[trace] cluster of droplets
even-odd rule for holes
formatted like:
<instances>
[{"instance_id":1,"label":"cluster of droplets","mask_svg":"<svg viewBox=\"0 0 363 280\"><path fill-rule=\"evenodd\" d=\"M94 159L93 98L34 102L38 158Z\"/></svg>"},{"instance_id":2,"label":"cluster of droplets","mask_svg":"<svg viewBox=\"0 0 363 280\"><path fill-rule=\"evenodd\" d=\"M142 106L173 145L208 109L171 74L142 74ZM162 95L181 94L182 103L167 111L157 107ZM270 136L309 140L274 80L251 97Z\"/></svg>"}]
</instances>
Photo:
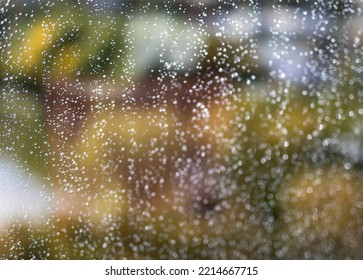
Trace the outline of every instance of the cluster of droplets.
<instances>
[{"instance_id":1,"label":"cluster of droplets","mask_svg":"<svg viewBox=\"0 0 363 280\"><path fill-rule=\"evenodd\" d=\"M11 211L11 216L0 222L0 258L108 259L117 258L210 258L214 259L317 258L361 258L363 222L362 119L363 112L362 49L362 4L358 1L250 1L246 3L234 1L163 1L154 4L147 1L62 1L56 2L8 0L0 11L1 54L0 145L0 203L8 203L0 211Z\"/></svg>"}]
</instances>

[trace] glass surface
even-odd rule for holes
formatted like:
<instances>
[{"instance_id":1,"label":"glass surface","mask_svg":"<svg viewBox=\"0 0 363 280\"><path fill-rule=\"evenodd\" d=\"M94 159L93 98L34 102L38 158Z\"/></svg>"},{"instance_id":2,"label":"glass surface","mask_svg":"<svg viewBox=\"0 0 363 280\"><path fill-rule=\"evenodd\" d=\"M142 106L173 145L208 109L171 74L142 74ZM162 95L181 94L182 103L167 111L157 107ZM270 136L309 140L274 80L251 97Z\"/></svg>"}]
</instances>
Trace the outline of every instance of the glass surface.
<instances>
[{"instance_id":1,"label":"glass surface","mask_svg":"<svg viewBox=\"0 0 363 280\"><path fill-rule=\"evenodd\" d=\"M148 1L104 0L84 1L0 0L0 259L362 259L363 253L363 2L359 0L343 1L253 1Z\"/></svg>"}]
</instances>

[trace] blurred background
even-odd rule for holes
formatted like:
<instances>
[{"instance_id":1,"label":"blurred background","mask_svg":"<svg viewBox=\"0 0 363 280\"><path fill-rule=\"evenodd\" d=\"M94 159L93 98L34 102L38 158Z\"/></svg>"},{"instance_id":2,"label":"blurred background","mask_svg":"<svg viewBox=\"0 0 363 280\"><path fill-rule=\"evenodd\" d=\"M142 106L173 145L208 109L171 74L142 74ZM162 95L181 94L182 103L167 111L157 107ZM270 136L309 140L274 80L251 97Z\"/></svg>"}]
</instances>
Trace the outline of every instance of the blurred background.
<instances>
[{"instance_id":1,"label":"blurred background","mask_svg":"<svg viewBox=\"0 0 363 280\"><path fill-rule=\"evenodd\" d=\"M0 3L0 258L5 259L361 259L363 255L363 100L363 1L214 1L146 1L102 0L78 1L6 0Z\"/></svg>"}]
</instances>

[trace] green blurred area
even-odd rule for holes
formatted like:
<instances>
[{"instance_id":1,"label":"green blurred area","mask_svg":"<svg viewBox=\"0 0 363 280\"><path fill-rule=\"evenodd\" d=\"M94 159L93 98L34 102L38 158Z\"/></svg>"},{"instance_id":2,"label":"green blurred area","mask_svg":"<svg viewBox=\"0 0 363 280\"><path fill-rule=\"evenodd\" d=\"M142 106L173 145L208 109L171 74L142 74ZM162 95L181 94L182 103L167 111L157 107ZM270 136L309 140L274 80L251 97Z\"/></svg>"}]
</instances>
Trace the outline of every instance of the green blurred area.
<instances>
[{"instance_id":1,"label":"green blurred area","mask_svg":"<svg viewBox=\"0 0 363 280\"><path fill-rule=\"evenodd\" d=\"M45 131L45 116L43 108L38 95L23 89L16 85L2 87L0 101L0 132L0 147L1 155L17 159L26 168L31 170L39 176L47 176L47 162L46 158L48 149Z\"/></svg>"}]
</instances>

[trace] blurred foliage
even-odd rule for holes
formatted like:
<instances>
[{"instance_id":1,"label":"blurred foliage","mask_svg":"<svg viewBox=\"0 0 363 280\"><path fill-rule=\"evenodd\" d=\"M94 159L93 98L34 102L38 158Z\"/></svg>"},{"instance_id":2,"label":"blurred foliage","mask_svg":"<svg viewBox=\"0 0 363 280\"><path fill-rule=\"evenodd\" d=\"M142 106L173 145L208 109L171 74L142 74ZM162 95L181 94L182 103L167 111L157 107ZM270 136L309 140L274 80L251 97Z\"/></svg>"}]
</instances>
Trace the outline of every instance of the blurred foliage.
<instances>
[{"instance_id":1,"label":"blurred foliage","mask_svg":"<svg viewBox=\"0 0 363 280\"><path fill-rule=\"evenodd\" d=\"M313 49L308 53L310 66L299 82L277 78L258 56L259 30L247 35L237 28L232 30L242 37L230 35L218 20L242 5L239 1L214 2L209 5L179 1L165 7L163 0L157 6L145 0L124 4L122 11L98 10L71 1L59 3L40 3L38 7L9 7L2 13L1 46L0 154L17 158L28 168L49 179L55 198L53 211L38 221L15 221L0 232L0 258L15 259L156 259L189 259L362 258L363 191L362 186L362 81L359 75L362 68L362 46L357 44L355 50L336 47L337 34L331 29L326 33L310 34L304 43ZM354 6L341 1L314 1L316 12L322 6L321 16L330 15L336 27L344 25L344 20ZM261 1L256 7L246 3L246 8L283 7L285 1ZM203 21L204 13L213 15L215 21ZM286 32L282 32L282 40L289 42ZM289 5L298 6L298 1L287 1Z\"/></svg>"},{"instance_id":2,"label":"blurred foliage","mask_svg":"<svg viewBox=\"0 0 363 280\"><path fill-rule=\"evenodd\" d=\"M47 160L46 160L48 148L45 132L45 120L44 109L39 100L39 96L16 86L8 86L1 89L0 106L0 151L2 155L10 156L18 159L26 168L31 169L44 176L47 174Z\"/></svg>"}]
</instances>

